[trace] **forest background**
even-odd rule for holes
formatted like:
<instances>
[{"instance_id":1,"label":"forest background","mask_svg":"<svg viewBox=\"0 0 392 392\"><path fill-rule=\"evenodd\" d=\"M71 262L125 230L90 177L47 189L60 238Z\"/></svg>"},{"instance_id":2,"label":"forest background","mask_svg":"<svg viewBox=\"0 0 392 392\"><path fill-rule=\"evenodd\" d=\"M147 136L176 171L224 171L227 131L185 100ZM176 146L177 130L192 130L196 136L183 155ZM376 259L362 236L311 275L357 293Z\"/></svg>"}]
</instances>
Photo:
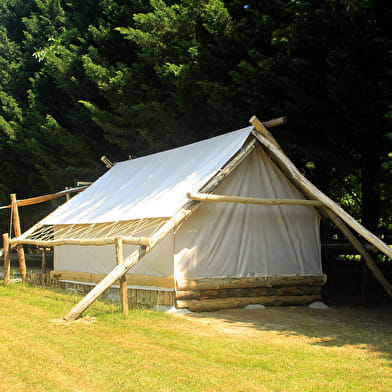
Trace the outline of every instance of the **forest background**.
<instances>
[{"instance_id":1,"label":"forest background","mask_svg":"<svg viewBox=\"0 0 392 392\"><path fill-rule=\"evenodd\" d=\"M373 232L386 236L392 231L391 203L392 185L391 121L392 117L392 10L388 0L266 0L256 1L186 0L180 1L102 0L1 0L0 9L0 205L9 204L9 193L16 193L19 199L59 191L80 181L93 181L106 170L99 158L104 154L115 162L178 146L246 126L250 117L255 114L262 120L285 115L290 120L286 126L274 129L274 134L301 170L320 188L339 202ZM24 230L54 206L46 204L38 207L23 207L22 222ZM0 210L0 227L7 232L9 210Z\"/></svg>"}]
</instances>

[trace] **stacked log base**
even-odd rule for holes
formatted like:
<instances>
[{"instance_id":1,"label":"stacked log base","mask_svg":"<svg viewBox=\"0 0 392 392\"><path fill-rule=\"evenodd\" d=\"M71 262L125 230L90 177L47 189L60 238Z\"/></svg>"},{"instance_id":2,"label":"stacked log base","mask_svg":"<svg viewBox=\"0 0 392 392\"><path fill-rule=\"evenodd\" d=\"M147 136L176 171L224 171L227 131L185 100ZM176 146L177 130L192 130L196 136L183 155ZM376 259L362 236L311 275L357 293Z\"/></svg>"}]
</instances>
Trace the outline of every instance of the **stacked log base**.
<instances>
[{"instance_id":1,"label":"stacked log base","mask_svg":"<svg viewBox=\"0 0 392 392\"><path fill-rule=\"evenodd\" d=\"M258 304L271 306L276 305L307 305L313 302L321 299L321 287L325 282L325 277L321 276L307 277L282 277L260 278L216 279L184 280L177 281L176 302L176 308L187 308L192 311L210 311L228 308L234 308L243 307L252 304Z\"/></svg>"}]
</instances>

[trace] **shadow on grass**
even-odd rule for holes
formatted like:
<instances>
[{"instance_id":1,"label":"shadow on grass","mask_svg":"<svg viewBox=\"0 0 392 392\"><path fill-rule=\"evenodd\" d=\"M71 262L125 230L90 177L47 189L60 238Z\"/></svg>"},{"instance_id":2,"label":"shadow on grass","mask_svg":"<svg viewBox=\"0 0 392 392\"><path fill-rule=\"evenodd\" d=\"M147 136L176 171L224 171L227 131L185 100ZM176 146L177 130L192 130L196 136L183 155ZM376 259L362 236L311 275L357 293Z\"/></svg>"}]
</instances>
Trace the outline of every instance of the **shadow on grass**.
<instances>
[{"instance_id":1,"label":"shadow on grass","mask_svg":"<svg viewBox=\"0 0 392 392\"><path fill-rule=\"evenodd\" d=\"M192 314L191 317L214 324L214 318L221 327L222 332L233 334L239 334L247 332L250 337L253 331L275 331L281 334L308 338L307 344L333 347L354 346L379 353L388 359L392 361L392 306L386 306L370 309L360 307L340 306L323 310L311 309L304 307L286 306L288 307L268 307L264 309L234 309Z\"/></svg>"}]
</instances>

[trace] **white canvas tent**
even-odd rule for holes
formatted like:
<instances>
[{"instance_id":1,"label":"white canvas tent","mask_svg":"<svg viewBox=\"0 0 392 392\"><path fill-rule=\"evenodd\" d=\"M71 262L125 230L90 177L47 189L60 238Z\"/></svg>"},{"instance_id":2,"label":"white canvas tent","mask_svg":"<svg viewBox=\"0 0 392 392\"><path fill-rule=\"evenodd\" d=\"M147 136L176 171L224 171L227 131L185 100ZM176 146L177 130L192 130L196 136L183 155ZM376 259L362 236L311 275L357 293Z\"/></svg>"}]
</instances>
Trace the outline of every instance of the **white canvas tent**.
<instances>
[{"instance_id":1,"label":"white canvas tent","mask_svg":"<svg viewBox=\"0 0 392 392\"><path fill-rule=\"evenodd\" d=\"M319 217L314 208L305 206L265 206L242 204L213 204L204 205L180 227L170 233L150 254L128 271L128 274L192 279L214 277L225 277L321 275L319 228ZM188 201L186 192L196 192L228 161L241 149L251 132L250 127L187 146L141 158L118 163L87 189L56 210L42 221L42 225L53 225L55 239L57 226L77 226L84 226L87 232L89 225L116 222L118 226L134 225L137 220L149 220L164 221L175 214ZM271 198L287 198L298 199L303 197L276 167L258 145L243 163L215 190L218 194ZM64 245L55 248L54 270L87 272L101 274L108 274L116 265L114 247L110 245L100 246ZM124 252L125 257L136 249L136 245L125 245ZM142 234L147 237L151 234L148 227Z\"/></svg>"},{"instance_id":2,"label":"white canvas tent","mask_svg":"<svg viewBox=\"0 0 392 392\"><path fill-rule=\"evenodd\" d=\"M308 303L320 298L320 286L325 282L321 266L319 231L319 215L315 206L326 206L338 214L340 219L328 209L328 216L346 229L340 218L349 221L336 205L328 205L330 199L307 183L291 164L282 163L281 151L275 140L256 118L252 123L264 136L256 133L252 126L186 146L136 159L118 163L87 189L73 198L13 242L56 245L52 278L79 283L99 283L65 318L69 320L78 317L98 296L126 273L130 289L172 294L165 299L178 307L188 307L195 310L244 305L251 303L285 304ZM222 203L199 202L194 193L218 195ZM124 262L116 267L116 239L122 239ZM229 203L225 195L237 197L236 203ZM279 167L269 158L270 153Z\"/></svg>"}]
</instances>

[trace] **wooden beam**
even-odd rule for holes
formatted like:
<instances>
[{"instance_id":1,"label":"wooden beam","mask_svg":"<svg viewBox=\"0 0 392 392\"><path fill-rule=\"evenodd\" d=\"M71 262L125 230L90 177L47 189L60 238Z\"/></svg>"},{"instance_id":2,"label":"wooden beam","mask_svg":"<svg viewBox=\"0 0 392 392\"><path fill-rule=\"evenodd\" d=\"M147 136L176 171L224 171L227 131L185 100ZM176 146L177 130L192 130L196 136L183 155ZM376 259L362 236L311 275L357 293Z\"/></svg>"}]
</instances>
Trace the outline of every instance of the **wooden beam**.
<instances>
[{"instance_id":1,"label":"wooden beam","mask_svg":"<svg viewBox=\"0 0 392 392\"><path fill-rule=\"evenodd\" d=\"M52 194L39 196L31 198L19 200L15 200L18 207L32 205L48 201L67 195L71 193L78 192L82 191L88 187L89 186L81 186L83 187L72 188ZM0 209L11 208L13 204L8 204L10 205L0 207Z\"/></svg>"},{"instance_id":2,"label":"wooden beam","mask_svg":"<svg viewBox=\"0 0 392 392\"><path fill-rule=\"evenodd\" d=\"M21 234L21 229L19 216L17 203L16 196L15 194L11 194L10 197L12 208L12 218L14 233L16 237L20 236ZM23 245L19 244L16 246L18 257L19 265L22 281L26 281L26 266Z\"/></svg>"},{"instance_id":3,"label":"wooden beam","mask_svg":"<svg viewBox=\"0 0 392 392\"><path fill-rule=\"evenodd\" d=\"M2 236L3 242L3 247L4 267L4 284L6 285L10 283L10 251L9 238L8 233L4 233Z\"/></svg>"},{"instance_id":4,"label":"wooden beam","mask_svg":"<svg viewBox=\"0 0 392 392\"><path fill-rule=\"evenodd\" d=\"M259 198L238 196L218 195L213 194L195 193L187 193L187 197L192 200L218 202L238 203L245 204L270 205L270 206L281 205L290 205L315 206L319 206L323 205L321 201L316 200L298 199L275 199Z\"/></svg>"},{"instance_id":5,"label":"wooden beam","mask_svg":"<svg viewBox=\"0 0 392 392\"><path fill-rule=\"evenodd\" d=\"M313 276L282 276L260 277L232 278L212 278L190 279L176 279L176 290L179 291L205 290L212 289L247 288L268 287L305 286L303 285L316 286L321 286L325 284L326 280L326 275L317 275Z\"/></svg>"},{"instance_id":6,"label":"wooden beam","mask_svg":"<svg viewBox=\"0 0 392 392\"><path fill-rule=\"evenodd\" d=\"M13 246L20 244L40 246L43 247L48 247L66 245L90 245L101 246L113 244L115 243L115 237L110 237L97 239L95 238L73 239L35 240L26 239L18 237L10 240L10 244ZM121 237L123 243L134 245L149 246L150 244L150 237Z\"/></svg>"},{"instance_id":7,"label":"wooden beam","mask_svg":"<svg viewBox=\"0 0 392 392\"><path fill-rule=\"evenodd\" d=\"M128 293L126 276L124 275L119 278L120 288L120 294L121 304L122 310L124 314L128 314L129 309L128 298ZM122 241L121 237L116 237L115 242L115 249L117 265L119 265L123 263L123 248Z\"/></svg>"},{"instance_id":8,"label":"wooden beam","mask_svg":"<svg viewBox=\"0 0 392 392\"><path fill-rule=\"evenodd\" d=\"M75 320L107 289L117 280L122 276L140 260L144 255L148 253L170 232L180 224L196 210L199 206L201 202L193 201L189 201L152 236L150 246L146 247L142 246L125 259L124 262L118 265L93 289L63 318L67 321L71 321ZM254 138L228 162L223 169L218 172L200 191L207 193L211 192L251 153L255 147L256 143Z\"/></svg>"},{"instance_id":9,"label":"wooden beam","mask_svg":"<svg viewBox=\"0 0 392 392\"><path fill-rule=\"evenodd\" d=\"M287 117L281 117L273 119L263 122L262 123L266 128L270 128L282 125L286 123L287 121Z\"/></svg>"}]
</instances>

